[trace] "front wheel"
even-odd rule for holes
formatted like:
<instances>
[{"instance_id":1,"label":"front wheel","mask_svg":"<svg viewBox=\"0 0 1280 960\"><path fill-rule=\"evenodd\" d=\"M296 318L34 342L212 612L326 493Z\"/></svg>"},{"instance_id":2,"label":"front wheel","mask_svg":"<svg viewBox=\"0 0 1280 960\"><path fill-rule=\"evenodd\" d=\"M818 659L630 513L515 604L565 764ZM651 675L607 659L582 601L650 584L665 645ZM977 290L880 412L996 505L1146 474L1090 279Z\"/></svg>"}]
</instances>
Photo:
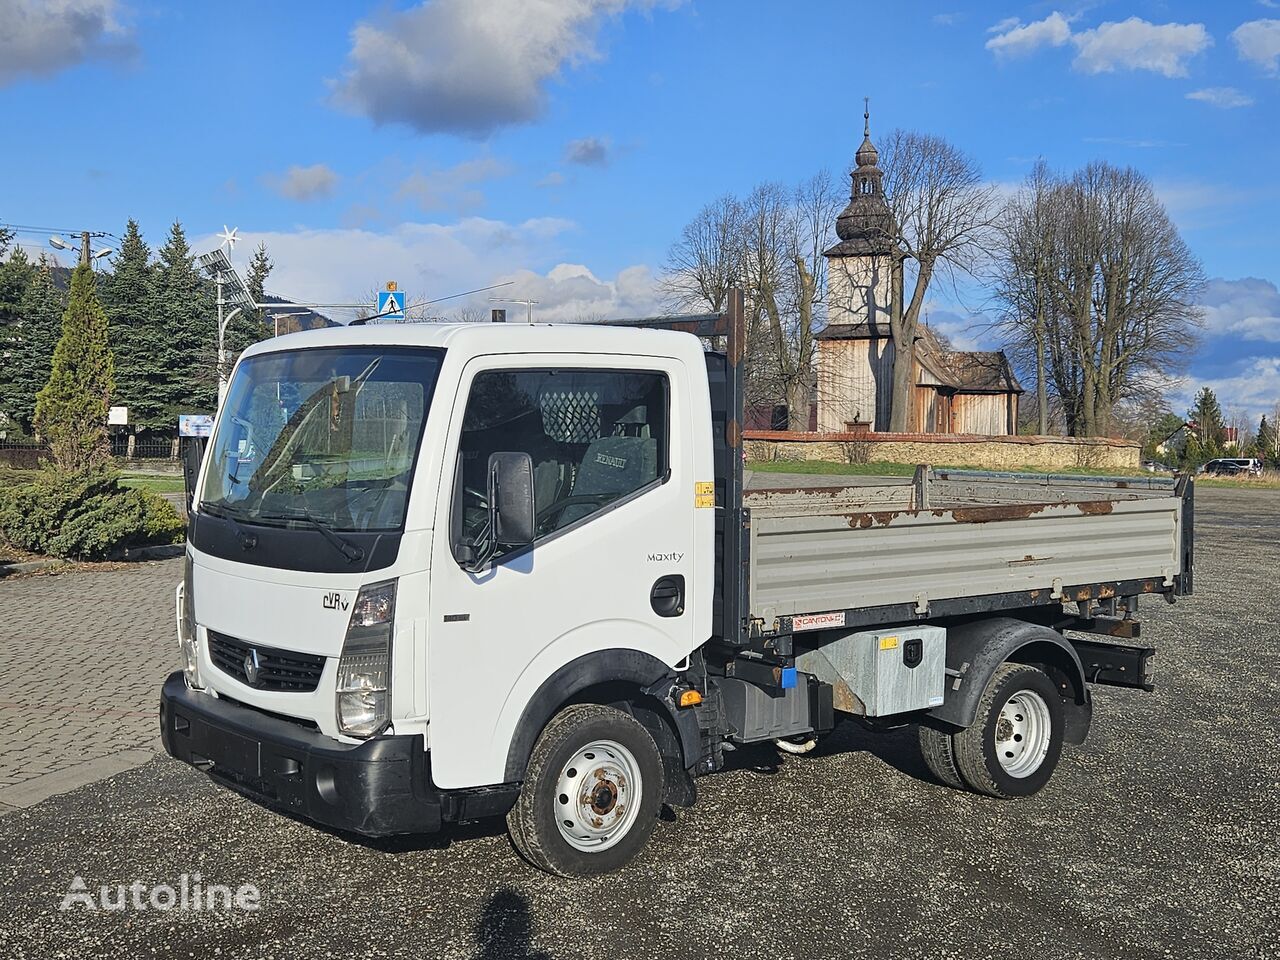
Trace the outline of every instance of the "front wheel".
<instances>
[{"instance_id":1,"label":"front wheel","mask_svg":"<svg viewBox=\"0 0 1280 960\"><path fill-rule=\"evenodd\" d=\"M1044 672L1034 667L1006 662L996 670L982 693L974 723L951 736L956 770L973 791L1004 798L1023 797L1037 793L1050 779L1060 757L1064 735L1064 707L1059 691Z\"/></svg>"},{"instance_id":2,"label":"front wheel","mask_svg":"<svg viewBox=\"0 0 1280 960\"><path fill-rule=\"evenodd\" d=\"M654 827L663 794L663 766L656 744L644 726L632 716L614 708L591 704L567 706L547 724L534 746L518 801L506 818L512 841L522 856L534 866L560 876L587 876L610 872L628 864L645 845Z\"/></svg>"}]
</instances>

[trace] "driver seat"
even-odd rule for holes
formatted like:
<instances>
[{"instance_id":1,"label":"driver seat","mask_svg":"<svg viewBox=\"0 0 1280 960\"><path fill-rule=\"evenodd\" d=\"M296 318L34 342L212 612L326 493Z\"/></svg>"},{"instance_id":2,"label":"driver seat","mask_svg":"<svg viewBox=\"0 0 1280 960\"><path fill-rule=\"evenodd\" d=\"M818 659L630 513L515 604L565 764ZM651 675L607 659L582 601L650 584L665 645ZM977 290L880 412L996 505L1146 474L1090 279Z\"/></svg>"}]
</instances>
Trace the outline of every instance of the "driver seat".
<instances>
[{"instance_id":1,"label":"driver seat","mask_svg":"<svg viewBox=\"0 0 1280 960\"><path fill-rule=\"evenodd\" d=\"M601 503L573 503L563 510L556 527L563 527L596 511L604 504L620 498L636 490L657 478L658 461L656 440L650 437L628 436L605 436L592 441L587 448L571 489L570 496L599 496Z\"/></svg>"}]
</instances>

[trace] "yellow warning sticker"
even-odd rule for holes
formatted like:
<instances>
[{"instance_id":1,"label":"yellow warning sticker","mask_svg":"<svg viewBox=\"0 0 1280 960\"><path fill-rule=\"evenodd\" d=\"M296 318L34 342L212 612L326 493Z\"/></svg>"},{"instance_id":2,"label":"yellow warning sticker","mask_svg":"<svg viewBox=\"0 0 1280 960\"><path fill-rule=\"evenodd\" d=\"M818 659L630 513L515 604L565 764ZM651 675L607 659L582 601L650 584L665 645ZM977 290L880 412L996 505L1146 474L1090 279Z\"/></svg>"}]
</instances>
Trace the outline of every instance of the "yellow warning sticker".
<instances>
[{"instance_id":1,"label":"yellow warning sticker","mask_svg":"<svg viewBox=\"0 0 1280 960\"><path fill-rule=\"evenodd\" d=\"M898 648L899 644L899 639L897 635L893 636L881 637L879 644L879 648L882 650L890 650Z\"/></svg>"},{"instance_id":2,"label":"yellow warning sticker","mask_svg":"<svg viewBox=\"0 0 1280 960\"><path fill-rule=\"evenodd\" d=\"M714 508L715 504L715 486L714 482L695 482L695 508Z\"/></svg>"}]
</instances>

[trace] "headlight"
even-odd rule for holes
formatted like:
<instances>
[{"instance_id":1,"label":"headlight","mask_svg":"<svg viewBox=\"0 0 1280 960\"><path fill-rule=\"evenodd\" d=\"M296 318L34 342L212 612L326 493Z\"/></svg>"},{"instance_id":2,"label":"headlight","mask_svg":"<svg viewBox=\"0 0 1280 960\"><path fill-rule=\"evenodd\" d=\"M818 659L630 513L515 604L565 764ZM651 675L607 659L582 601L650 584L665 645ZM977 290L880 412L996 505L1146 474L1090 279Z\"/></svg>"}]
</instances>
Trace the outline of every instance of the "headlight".
<instances>
[{"instance_id":1,"label":"headlight","mask_svg":"<svg viewBox=\"0 0 1280 960\"><path fill-rule=\"evenodd\" d=\"M196 626L194 615L193 565L191 555L187 552L184 556L184 578L177 591L178 639L180 647L183 672L188 686L194 689L202 689L203 685L199 670Z\"/></svg>"},{"instance_id":2,"label":"headlight","mask_svg":"<svg viewBox=\"0 0 1280 960\"><path fill-rule=\"evenodd\" d=\"M396 580L362 586L354 604L339 663L336 693L337 722L340 733L354 737L367 738L381 732L390 722L390 649L394 623Z\"/></svg>"}]
</instances>

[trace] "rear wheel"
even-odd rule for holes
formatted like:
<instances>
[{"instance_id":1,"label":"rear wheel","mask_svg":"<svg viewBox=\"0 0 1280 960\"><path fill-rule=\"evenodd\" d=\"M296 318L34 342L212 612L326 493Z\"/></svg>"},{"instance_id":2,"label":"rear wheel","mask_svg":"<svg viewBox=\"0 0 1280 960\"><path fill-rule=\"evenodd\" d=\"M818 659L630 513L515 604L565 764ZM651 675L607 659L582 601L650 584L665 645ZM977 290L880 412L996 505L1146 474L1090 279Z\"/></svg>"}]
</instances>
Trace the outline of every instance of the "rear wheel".
<instances>
[{"instance_id":1,"label":"rear wheel","mask_svg":"<svg viewBox=\"0 0 1280 960\"><path fill-rule=\"evenodd\" d=\"M614 708L591 704L567 706L548 723L533 749L519 799L508 815L509 832L518 851L534 866L560 876L588 876L617 870L636 857L652 833L663 794L662 760L652 736L635 717Z\"/></svg>"},{"instance_id":2,"label":"rear wheel","mask_svg":"<svg viewBox=\"0 0 1280 960\"><path fill-rule=\"evenodd\" d=\"M973 790L993 796L1009 798L1029 796L1039 791L1051 777L1061 754L1064 731L1064 708L1059 692L1046 674L1035 667L1006 662L996 670L983 691L973 725L951 736L956 767L964 782Z\"/></svg>"},{"instance_id":3,"label":"rear wheel","mask_svg":"<svg viewBox=\"0 0 1280 960\"><path fill-rule=\"evenodd\" d=\"M955 759L952 735L926 726L918 726L918 738L922 756L927 767L934 777L944 785L957 789L964 789L966 785L960 773Z\"/></svg>"}]
</instances>

